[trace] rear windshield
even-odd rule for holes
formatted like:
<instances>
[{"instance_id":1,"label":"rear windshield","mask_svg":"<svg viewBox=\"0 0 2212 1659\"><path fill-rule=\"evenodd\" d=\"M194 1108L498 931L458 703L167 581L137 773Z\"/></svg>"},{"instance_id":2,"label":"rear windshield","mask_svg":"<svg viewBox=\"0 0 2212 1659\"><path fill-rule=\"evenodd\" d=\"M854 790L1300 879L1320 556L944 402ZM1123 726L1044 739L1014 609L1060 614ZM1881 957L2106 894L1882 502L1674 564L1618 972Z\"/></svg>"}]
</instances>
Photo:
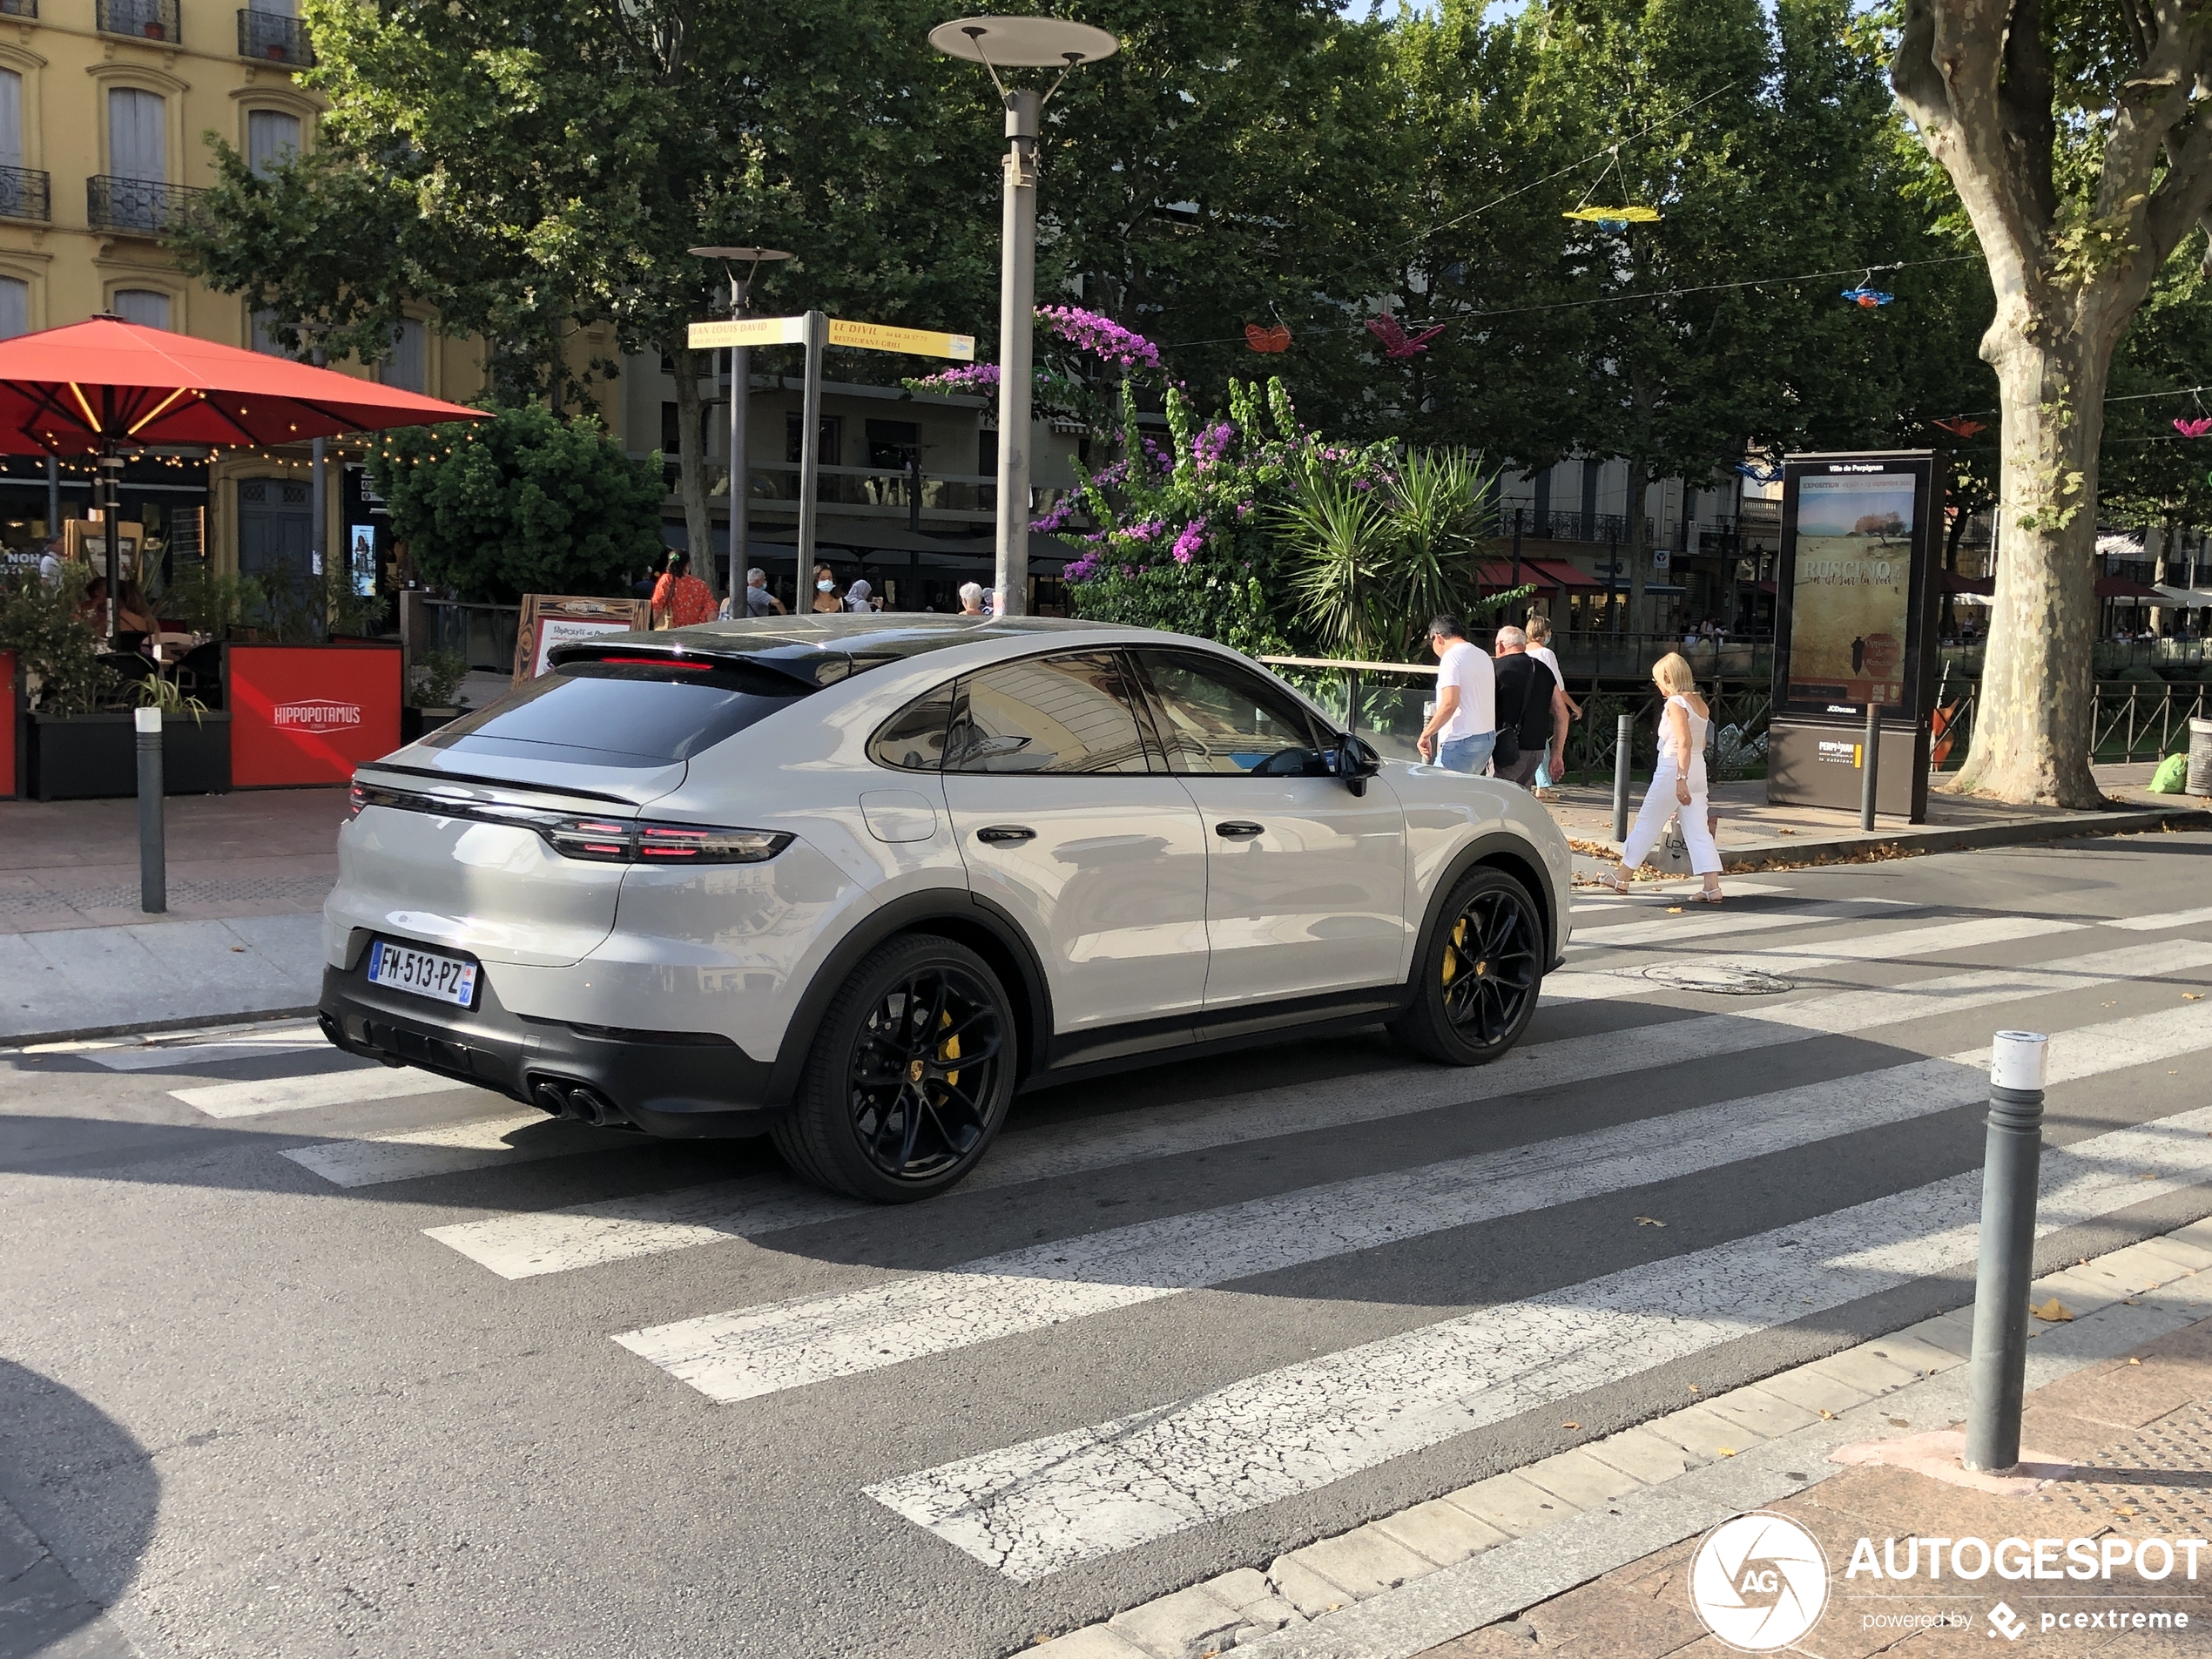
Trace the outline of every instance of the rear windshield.
<instances>
[{"instance_id":1,"label":"rear windshield","mask_svg":"<svg viewBox=\"0 0 2212 1659\"><path fill-rule=\"evenodd\" d=\"M685 760L806 696L812 690L785 675L726 664L662 662L589 661L562 665L484 710L443 726L423 738L426 746L616 767L644 768Z\"/></svg>"}]
</instances>

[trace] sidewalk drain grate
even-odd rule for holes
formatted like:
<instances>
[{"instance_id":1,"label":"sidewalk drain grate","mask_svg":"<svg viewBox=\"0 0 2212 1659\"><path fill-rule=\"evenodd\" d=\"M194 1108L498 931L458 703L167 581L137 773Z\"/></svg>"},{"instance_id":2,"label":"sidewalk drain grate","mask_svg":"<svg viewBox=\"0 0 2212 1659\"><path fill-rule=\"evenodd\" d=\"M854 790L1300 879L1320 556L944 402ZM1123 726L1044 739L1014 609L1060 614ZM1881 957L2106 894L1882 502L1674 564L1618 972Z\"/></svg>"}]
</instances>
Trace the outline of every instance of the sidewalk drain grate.
<instances>
[{"instance_id":1,"label":"sidewalk drain grate","mask_svg":"<svg viewBox=\"0 0 2212 1659\"><path fill-rule=\"evenodd\" d=\"M1790 980L1770 973L1723 963L1703 962L1681 964L1665 963L1649 965L1632 972L1632 976L1675 989L1723 995L1764 995L1790 991L1796 988Z\"/></svg>"}]
</instances>

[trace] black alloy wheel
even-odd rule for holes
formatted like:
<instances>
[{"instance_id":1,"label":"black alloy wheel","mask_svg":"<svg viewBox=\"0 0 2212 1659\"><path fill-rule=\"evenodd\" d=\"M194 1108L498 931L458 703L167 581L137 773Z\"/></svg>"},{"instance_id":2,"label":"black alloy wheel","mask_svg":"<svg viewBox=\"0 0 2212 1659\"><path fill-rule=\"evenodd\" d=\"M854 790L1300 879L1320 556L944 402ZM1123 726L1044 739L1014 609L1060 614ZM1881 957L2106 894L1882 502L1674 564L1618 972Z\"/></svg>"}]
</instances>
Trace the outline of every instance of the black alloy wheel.
<instances>
[{"instance_id":1,"label":"black alloy wheel","mask_svg":"<svg viewBox=\"0 0 2212 1659\"><path fill-rule=\"evenodd\" d=\"M918 937L892 941L864 960L833 1000L819 1032L796 1109L774 1132L778 1147L798 1172L831 1189L881 1202L905 1202L941 1193L963 1177L981 1157L1006 1116L1014 1079L1014 1027L1008 1000L997 977L980 956L948 939Z\"/></svg>"},{"instance_id":2,"label":"black alloy wheel","mask_svg":"<svg viewBox=\"0 0 2212 1659\"><path fill-rule=\"evenodd\" d=\"M1453 1064L1481 1064L1509 1050L1527 1026L1536 1007L1543 970L1544 932L1541 914L1522 884L1497 869L1479 867L1458 883L1446 901L1422 961L1416 966L1413 1005L1393 1031L1402 1042L1429 1058Z\"/></svg>"}]
</instances>

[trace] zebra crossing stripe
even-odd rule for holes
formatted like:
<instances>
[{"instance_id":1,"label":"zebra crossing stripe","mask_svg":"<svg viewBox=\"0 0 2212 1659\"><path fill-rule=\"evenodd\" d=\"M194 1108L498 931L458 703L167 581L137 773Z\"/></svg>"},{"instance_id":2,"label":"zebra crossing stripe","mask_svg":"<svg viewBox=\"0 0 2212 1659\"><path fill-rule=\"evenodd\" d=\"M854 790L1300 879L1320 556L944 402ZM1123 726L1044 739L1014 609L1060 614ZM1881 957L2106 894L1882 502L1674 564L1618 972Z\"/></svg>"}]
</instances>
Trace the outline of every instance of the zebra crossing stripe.
<instances>
[{"instance_id":1,"label":"zebra crossing stripe","mask_svg":"<svg viewBox=\"0 0 2212 1659\"><path fill-rule=\"evenodd\" d=\"M600 1150L629 1150L638 1143L633 1136L551 1118L543 1111L525 1110L390 1135L328 1142L282 1150L280 1155L336 1186L354 1188L466 1171ZM519 1144L509 1137L526 1136Z\"/></svg>"},{"instance_id":2,"label":"zebra crossing stripe","mask_svg":"<svg viewBox=\"0 0 2212 1659\"><path fill-rule=\"evenodd\" d=\"M2119 919L2105 924L2115 928L2130 931L2153 931L2197 925L2212 921L2212 906L2191 910Z\"/></svg>"},{"instance_id":3,"label":"zebra crossing stripe","mask_svg":"<svg viewBox=\"0 0 2212 1659\"><path fill-rule=\"evenodd\" d=\"M212 1117L229 1118L469 1089L473 1086L423 1071L370 1065L334 1072L274 1079L206 1085L168 1091L172 1097Z\"/></svg>"},{"instance_id":4,"label":"zebra crossing stripe","mask_svg":"<svg viewBox=\"0 0 2212 1659\"><path fill-rule=\"evenodd\" d=\"M155 1070L292 1053L321 1052L337 1055L318 1028L311 1022L288 1022L281 1025L245 1029L235 1028L204 1032L163 1034L127 1041L78 1041L36 1045L22 1051L30 1054L65 1054L118 1072Z\"/></svg>"},{"instance_id":5,"label":"zebra crossing stripe","mask_svg":"<svg viewBox=\"0 0 2212 1659\"><path fill-rule=\"evenodd\" d=\"M1575 929L1568 949L1610 948L1657 942L1672 943L1857 919L1892 916L1926 907L1896 899L1867 899L1817 902L1785 910L1743 912L1729 910L1677 918L1662 914L1642 921Z\"/></svg>"},{"instance_id":6,"label":"zebra crossing stripe","mask_svg":"<svg viewBox=\"0 0 2212 1659\"><path fill-rule=\"evenodd\" d=\"M1575 1203L1981 1102L1986 1096L1986 1048L1706 1106L1581 1135L1315 1187L1020 1249L936 1272L907 1275L856 1290L718 1313L617 1335L614 1340L715 1400L729 1402L876 1370L1116 1309L1453 1229ZM2053 1040L2050 1082L2074 1081L2212 1048L2212 1007L2188 1006L2068 1031Z\"/></svg>"},{"instance_id":7,"label":"zebra crossing stripe","mask_svg":"<svg viewBox=\"0 0 2212 1659\"><path fill-rule=\"evenodd\" d=\"M2092 924L2028 916L1995 916L1973 919L1892 933L1772 948L1745 954L1698 961L1777 974L1807 972L1850 961L1881 961L2019 941L2085 928ZM1615 999L1670 988L1635 976L1633 971L1564 970L1547 978L1542 993L1546 1002Z\"/></svg>"},{"instance_id":8,"label":"zebra crossing stripe","mask_svg":"<svg viewBox=\"0 0 2212 1659\"><path fill-rule=\"evenodd\" d=\"M1525 1047L1479 1070L1411 1069L1391 1075L1387 1089L1326 1080L1005 1136L961 1190L969 1193L1234 1144L1463 1105L1792 1042L2136 979L2155 979L2212 964L2212 941L2177 940L2074 958L2069 967L2027 965L1966 971L1904 988L1853 991L1642 1027L1631 1041L1594 1042L1584 1037ZM622 1198L426 1229L426 1234L506 1278L562 1272L870 1211L873 1206L799 1190L786 1177L767 1177L635 1198Z\"/></svg>"},{"instance_id":9,"label":"zebra crossing stripe","mask_svg":"<svg viewBox=\"0 0 2212 1659\"><path fill-rule=\"evenodd\" d=\"M1978 1170L1653 1264L1643 1265L1242 1379L1191 1399L955 1461L869 1487L867 1495L1014 1580L1027 1582L1211 1521L1306 1494L1456 1436L1764 1330L1790 1324L1973 1259L1982 1176ZM2038 1234L2048 1234L2212 1178L2212 1108L2045 1151Z\"/></svg>"},{"instance_id":10,"label":"zebra crossing stripe","mask_svg":"<svg viewBox=\"0 0 2212 1659\"><path fill-rule=\"evenodd\" d=\"M1577 914L1620 914L1646 910L1653 903L1665 901L1691 891L1696 877L1678 877L1679 885L1670 888L1660 884L1638 884L1639 891L1630 894L1617 894L1601 889L1576 889L1570 907ZM1790 894L1793 890L1780 884L1730 880L1727 889L1730 898Z\"/></svg>"}]
</instances>

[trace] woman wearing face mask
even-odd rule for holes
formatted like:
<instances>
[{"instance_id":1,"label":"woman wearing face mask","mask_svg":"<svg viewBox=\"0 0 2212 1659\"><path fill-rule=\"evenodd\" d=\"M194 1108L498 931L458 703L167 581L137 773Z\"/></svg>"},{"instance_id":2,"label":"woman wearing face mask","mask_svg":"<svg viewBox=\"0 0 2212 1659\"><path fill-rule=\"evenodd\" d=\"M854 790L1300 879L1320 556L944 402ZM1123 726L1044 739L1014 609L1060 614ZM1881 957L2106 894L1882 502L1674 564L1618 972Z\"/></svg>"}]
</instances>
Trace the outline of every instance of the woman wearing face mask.
<instances>
[{"instance_id":1,"label":"woman wearing face mask","mask_svg":"<svg viewBox=\"0 0 2212 1659\"><path fill-rule=\"evenodd\" d=\"M837 594L835 580L829 566L823 564L814 567L815 596L810 606L812 611L819 613L833 613L841 611L844 608Z\"/></svg>"}]
</instances>

